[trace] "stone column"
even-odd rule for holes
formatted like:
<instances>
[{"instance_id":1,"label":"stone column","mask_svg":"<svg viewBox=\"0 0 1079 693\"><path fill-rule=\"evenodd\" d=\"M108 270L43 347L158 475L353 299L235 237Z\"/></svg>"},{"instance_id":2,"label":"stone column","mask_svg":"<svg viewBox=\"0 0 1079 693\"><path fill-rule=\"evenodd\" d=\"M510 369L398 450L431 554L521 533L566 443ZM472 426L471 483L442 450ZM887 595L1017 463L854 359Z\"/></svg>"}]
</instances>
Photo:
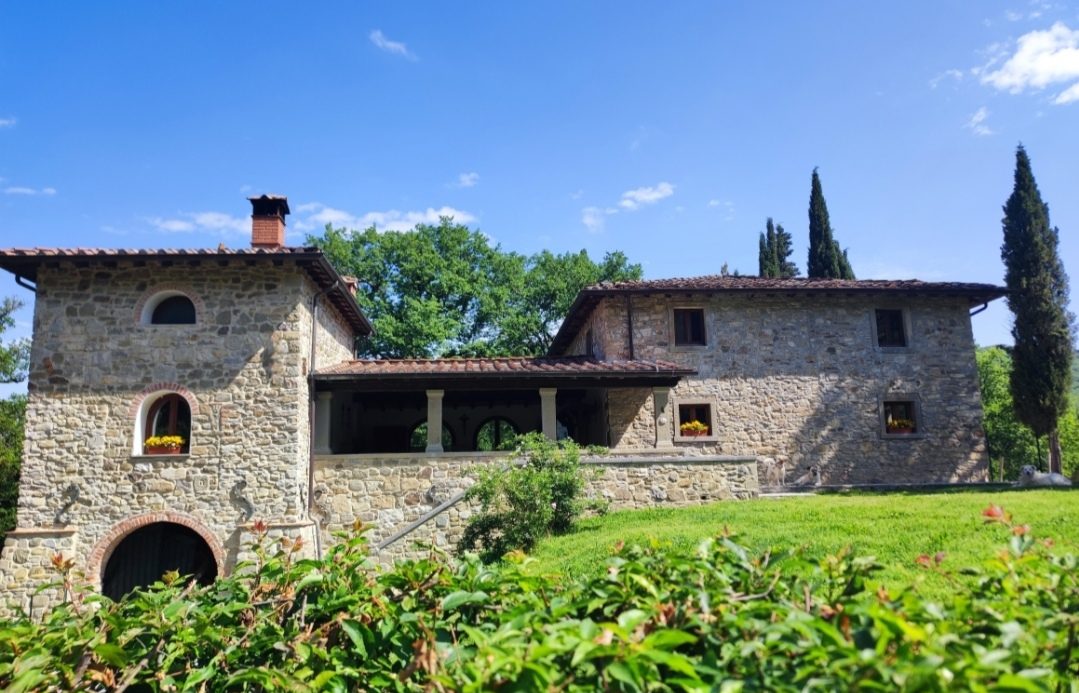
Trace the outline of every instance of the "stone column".
<instances>
[{"instance_id":1,"label":"stone column","mask_svg":"<svg viewBox=\"0 0 1079 693\"><path fill-rule=\"evenodd\" d=\"M556 388L540 388L539 392L541 400L541 411L542 431L546 438L553 441L557 439Z\"/></svg>"},{"instance_id":2,"label":"stone column","mask_svg":"<svg viewBox=\"0 0 1079 693\"><path fill-rule=\"evenodd\" d=\"M428 443L426 449L426 453L440 453L444 451L442 444L442 409L444 390L426 390L428 406L427 421Z\"/></svg>"},{"instance_id":3,"label":"stone column","mask_svg":"<svg viewBox=\"0 0 1079 693\"><path fill-rule=\"evenodd\" d=\"M327 391L316 392L315 423L315 454L332 454L331 441L332 399L334 393Z\"/></svg>"},{"instance_id":4,"label":"stone column","mask_svg":"<svg viewBox=\"0 0 1079 693\"><path fill-rule=\"evenodd\" d=\"M672 415L670 401L670 387L653 387L653 393L656 437L655 448L673 448L672 425Z\"/></svg>"}]
</instances>

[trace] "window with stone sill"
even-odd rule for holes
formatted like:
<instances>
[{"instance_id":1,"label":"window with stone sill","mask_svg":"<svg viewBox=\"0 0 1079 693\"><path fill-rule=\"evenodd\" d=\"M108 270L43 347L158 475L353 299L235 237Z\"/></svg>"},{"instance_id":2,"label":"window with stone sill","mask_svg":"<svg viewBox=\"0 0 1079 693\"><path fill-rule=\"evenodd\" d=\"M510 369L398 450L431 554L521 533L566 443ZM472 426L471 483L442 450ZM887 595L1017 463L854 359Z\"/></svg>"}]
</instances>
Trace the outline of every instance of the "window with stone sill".
<instances>
[{"instance_id":1,"label":"window with stone sill","mask_svg":"<svg viewBox=\"0 0 1079 693\"><path fill-rule=\"evenodd\" d=\"M902 308L876 308L873 314L873 334L875 346L883 350L901 350L910 347L910 323L908 311Z\"/></svg>"},{"instance_id":2,"label":"window with stone sill","mask_svg":"<svg viewBox=\"0 0 1079 693\"><path fill-rule=\"evenodd\" d=\"M156 437L179 437L183 441L179 449L175 454L186 454L190 451L191 423L190 406L184 397L175 393L168 393L159 397L146 400L140 414L141 426L140 435L136 441L135 455L152 454L146 447L146 441Z\"/></svg>"},{"instance_id":3,"label":"window with stone sill","mask_svg":"<svg viewBox=\"0 0 1079 693\"><path fill-rule=\"evenodd\" d=\"M922 432L921 414L917 399L913 398L902 399L898 398L889 398L881 401L881 431L884 436L898 438L919 436Z\"/></svg>"},{"instance_id":4,"label":"window with stone sill","mask_svg":"<svg viewBox=\"0 0 1079 693\"><path fill-rule=\"evenodd\" d=\"M672 309L672 329L675 346L707 346L704 312L704 308L684 307Z\"/></svg>"},{"instance_id":5,"label":"window with stone sill","mask_svg":"<svg viewBox=\"0 0 1079 693\"><path fill-rule=\"evenodd\" d=\"M711 403L702 401L679 402L675 410L677 414L674 432L676 439L686 441L703 440L715 440L715 423L713 417L713 408Z\"/></svg>"}]
</instances>

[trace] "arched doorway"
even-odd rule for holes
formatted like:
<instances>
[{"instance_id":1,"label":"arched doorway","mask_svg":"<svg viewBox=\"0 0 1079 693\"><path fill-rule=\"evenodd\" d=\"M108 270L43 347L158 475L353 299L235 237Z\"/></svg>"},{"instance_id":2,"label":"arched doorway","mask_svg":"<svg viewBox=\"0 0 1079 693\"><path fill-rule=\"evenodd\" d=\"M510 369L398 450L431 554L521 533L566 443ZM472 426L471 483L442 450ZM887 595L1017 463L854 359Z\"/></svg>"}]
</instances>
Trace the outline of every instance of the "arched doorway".
<instances>
[{"instance_id":1,"label":"arched doorway","mask_svg":"<svg viewBox=\"0 0 1079 693\"><path fill-rule=\"evenodd\" d=\"M101 578L102 593L112 599L117 600L133 590L151 585L169 571L191 576L201 585L211 584L218 575L218 566L212 549L198 533L189 527L170 522L155 522L138 528L128 534L116 545L102 571Z\"/></svg>"}]
</instances>

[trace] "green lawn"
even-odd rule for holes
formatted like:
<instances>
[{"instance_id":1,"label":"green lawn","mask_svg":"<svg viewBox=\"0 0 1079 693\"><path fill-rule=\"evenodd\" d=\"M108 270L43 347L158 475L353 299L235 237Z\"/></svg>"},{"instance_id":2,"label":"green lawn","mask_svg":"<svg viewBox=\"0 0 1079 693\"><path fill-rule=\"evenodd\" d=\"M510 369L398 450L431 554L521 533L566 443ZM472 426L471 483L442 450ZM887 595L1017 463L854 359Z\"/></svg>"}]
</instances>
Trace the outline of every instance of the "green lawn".
<instances>
[{"instance_id":1,"label":"green lawn","mask_svg":"<svg viewBox=\"0 0 1079 693\"><path fill-rule=\"evenodd\" d=\"M850 545L859 555L874 555L887 569L878 574L880 582L891 588L913 583L918 576L926 576L918 589L930 596L947 590L947 581L918 568L914 560L921 554L947 553L943 566L951 570L980 565L1006 543L1009 535L1005 527L985 524L980 512L993 503L1004 507L1016 522L1029 524L1036 538L1051 537L1060 549L1079 553L1079 488L993 492L957 491L926 493L868 493L820 495L793 498L722 502L702 507L619 512L583 520L573 534L547 539L534 550L539 570L575 576L600 572L612 546L620 539L632 544L656 541L677 551L691 551L702 538L718 533L726 526L737 535L735 540L759 552L771 548L805 547L806 555L816 558Z\"/></svg>"}]
</instances>

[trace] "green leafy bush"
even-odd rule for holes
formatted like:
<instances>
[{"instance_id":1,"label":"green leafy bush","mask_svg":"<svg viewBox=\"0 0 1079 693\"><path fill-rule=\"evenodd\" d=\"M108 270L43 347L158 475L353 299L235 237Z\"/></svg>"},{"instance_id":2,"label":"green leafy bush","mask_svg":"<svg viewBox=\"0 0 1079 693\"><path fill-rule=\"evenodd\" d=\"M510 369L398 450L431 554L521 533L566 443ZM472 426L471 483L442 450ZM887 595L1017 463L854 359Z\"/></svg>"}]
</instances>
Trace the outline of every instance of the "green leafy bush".
<instances>
[{"instance_id":1,"label":"green leafy bush","mask_svg":"<svg viewBox=\"0 0 1079 693\"><path fill-rule=\"evenodd\" d=\"M580 448L571 440L551 441L536 432L517 437L514 460L504 467L486 467L477 470L477 481L466 494L466 500L478 503L479 509L469 520L459 545L460 552L478 550L485 561L491 562L514 550L530 551L539 540L551 534L562 534L568 532L585 507L583 492L589 474L599 473L598 469L587 470L580 465Z\"/></svg>"},{"instance_id":2,"label":"green leafy bush","mask_svg":"<svg viewBox=\"0 0 1079 693\"><path fill-rule=\"evenodd\" d=\"M163 691L234 690L346 691L357 690L777 691L984 690L1035 691L1076 690L1079 601L1075 556L1060 554L998 508L989 508L985 517L1010 531L1008 547L986 563L973 587L957 584L954 595L942 603L924 601L914 589L866 591L866 580L877 567L872 559L843 552L818 563L750 554L726 535L705 541L688 557L653 548L617 547L604 575L574 582L537 574L531 560L518 553L502 564L485 565L472 555L454 564L436 556L379 572L370 566L362 532L342 539L322 561L297 559L302 547L288 540L271 548L264 534L256 550L258 561L207 587L186 585L174 575L117 603L78 591L69 561L54 562L72 597L38 623L26 619L0 624L0 686L8 690L111 690L131 686ZM947 556L924 556L916 559L926 570L947 573Z\"/></svg>"}]
</instances>

